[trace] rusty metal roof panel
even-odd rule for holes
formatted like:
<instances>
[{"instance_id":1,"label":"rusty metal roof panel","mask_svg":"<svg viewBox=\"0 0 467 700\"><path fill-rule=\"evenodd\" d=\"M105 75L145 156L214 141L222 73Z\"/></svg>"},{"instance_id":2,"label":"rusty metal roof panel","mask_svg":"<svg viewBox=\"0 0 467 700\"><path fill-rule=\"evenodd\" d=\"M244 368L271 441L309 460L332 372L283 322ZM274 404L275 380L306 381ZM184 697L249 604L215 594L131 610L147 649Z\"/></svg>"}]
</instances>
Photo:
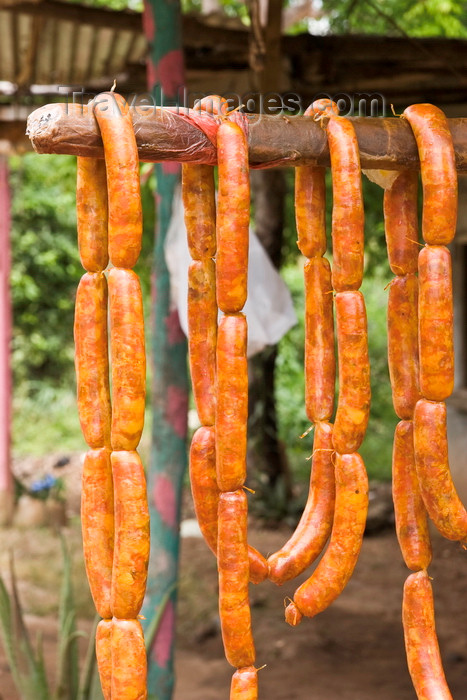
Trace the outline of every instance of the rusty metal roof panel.
<instances>
[{"instance_id":1,"label":"rusty metal roof panel","mask_svg":"<svg viewBox=\"0 0 467 700\"><path fill-rule=\"evenodd\" d=\"M23 92L32 86L51 86L51 91L59 92L59 86L81 86L85 89L110 87L115 77L125 75L128 71L128 63L144 64L146 49L146 41L142 30L141 15L137 13L107 11L51 0L0 0L0 80L14 84Z\"/></svg>"}]
</instances>

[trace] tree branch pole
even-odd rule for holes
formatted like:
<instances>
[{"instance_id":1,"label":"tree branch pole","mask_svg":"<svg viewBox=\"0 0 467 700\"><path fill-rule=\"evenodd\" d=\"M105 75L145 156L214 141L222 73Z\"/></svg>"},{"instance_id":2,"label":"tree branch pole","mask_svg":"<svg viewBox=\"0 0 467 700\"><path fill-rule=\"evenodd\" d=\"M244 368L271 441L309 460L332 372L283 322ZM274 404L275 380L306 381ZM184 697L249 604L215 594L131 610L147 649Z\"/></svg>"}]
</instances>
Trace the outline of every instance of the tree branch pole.
<instances>
[{"instance_id":1,"label":"tree branch pole","mask_svg":"<svg viewBox=\"0 0 467 700\"><path fill-rule=\"evenodd\" d=\"M310 164L330 166L325 130L310 117L294 116L247 115L250 165L254 167L291 166ZM135 128L140 160L151 162L170 161L216 163L215 148L207 136L194 124L177 116L176 109L150 107L142 113L142 108L132 107L131 112ZM52 104L37 109L29 116L27 132L35 150L40 153L55 153L97 157L103 157L102 143L97 125L91 112L77 104ZM409 124L402 118L349 117L355 128L360 151L362 169L378 169L399 170L404 168L419 169L419 162L416 145ZM448 119L453 139L458 171L467 173L467 118Z\"/></svg>"}]
</instances>

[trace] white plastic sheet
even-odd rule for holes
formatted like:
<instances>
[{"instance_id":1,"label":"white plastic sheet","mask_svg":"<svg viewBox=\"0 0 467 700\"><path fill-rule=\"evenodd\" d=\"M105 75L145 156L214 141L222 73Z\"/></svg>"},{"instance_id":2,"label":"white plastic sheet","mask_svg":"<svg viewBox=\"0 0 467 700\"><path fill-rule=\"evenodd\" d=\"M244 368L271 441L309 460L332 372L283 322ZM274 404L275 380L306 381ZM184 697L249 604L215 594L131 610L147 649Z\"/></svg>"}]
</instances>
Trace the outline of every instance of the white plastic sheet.
<instances>
[{"instance_id":1,"label":"white plastic sheet","mask_svg":"<svg viewBox=\"0 0 467 700\"><path fill-rule=\"evenodd\" d=\"M273 265L254 232L250 230L248 285L248 299L243 311L247 317L248 327L248 357L258 353L268 345L275 345L297 321L290 292ZM191 259L188 249L180 189L174 197L172 218L165 245L166 262L170 273L171 299L172 305L177 308L182 329L187 336L187 295L188 291L187 276Z\"/></svg>"}]
</instances>

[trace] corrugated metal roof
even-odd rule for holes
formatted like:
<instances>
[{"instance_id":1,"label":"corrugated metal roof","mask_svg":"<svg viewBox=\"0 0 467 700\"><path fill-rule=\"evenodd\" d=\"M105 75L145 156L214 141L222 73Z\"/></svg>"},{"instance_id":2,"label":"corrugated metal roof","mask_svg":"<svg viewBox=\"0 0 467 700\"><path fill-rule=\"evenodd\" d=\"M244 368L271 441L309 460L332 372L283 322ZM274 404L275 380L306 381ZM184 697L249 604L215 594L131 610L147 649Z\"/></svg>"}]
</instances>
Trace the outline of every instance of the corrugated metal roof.
<instances>
[{"instance_id":1,"label":"corrugated metal roof","mask_svg":"<svg viewBox=\"0 0 467 700\"><path fill-rule=\"evenodd\" d=\"M141 15L133 12L114 12L49 0L34 2L15 2L11 0L0 0L0 80L14 84L19 94L28 92L32 86L50 86L49 94L58 90L58 86L81 86L89 90L107 88L111 86L114 79L125 81L131 66L144 64L147 47L141 24Z\"/></svg>"}]
</instances>

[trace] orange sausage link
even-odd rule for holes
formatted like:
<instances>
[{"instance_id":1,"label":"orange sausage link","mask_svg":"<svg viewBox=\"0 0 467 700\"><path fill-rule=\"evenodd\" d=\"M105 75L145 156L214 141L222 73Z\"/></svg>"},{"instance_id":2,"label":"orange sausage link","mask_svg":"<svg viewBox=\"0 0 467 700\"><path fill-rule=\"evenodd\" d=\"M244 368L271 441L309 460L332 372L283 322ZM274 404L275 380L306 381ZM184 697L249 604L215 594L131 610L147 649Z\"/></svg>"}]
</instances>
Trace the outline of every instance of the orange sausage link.
<instances>
[{"instance_id":1,"label":"orange sausage link","mask_svg":"<svg viewBox=\"0 0 467 700\"><path fill-rule=\"evenodd\" d=\"M403 601L403 625L408 667L417 696L418 700L453 700L447 684L443 668L435 627L433 596L430 580L426 571L419 571L408 576L404 586Z\"/></svg>"},{"instance_id":2,"label":"orange sausage link","mask_svg":"<svg viewBox=\"0 0 467 700\"><path fill-rule=\"evenodd\" d=\"M195 261L190 265L188 275L188 332L189 360L193 391L193 395L199 418L202 425L214 425L215 417L216 385L216 362L217 318L218 312L216 300L215 285L215 264L212 260L208 259L203 261Z\"/></svg>"},{"instance_id":3,"label":"orange sausage link","mask_svg":"<svg viewBox=\"0 0 467 700\"><path fill-rule=\"evenodd\" d=\"M129 106L122 96L115 93L106 92L97 96L94 101L94 115L98 123L103 142L107 175L108 207L108 238L110 262L117 267L132 268L136 263L141 249L142 231L142 210L140 192L139 165L138 153Z\"/></svg>"},{"instance_id":4,"label":"orange sausage link","mask_svg":"<svg viewBox=\"0 0 467 700\"><path fill-rule=\"evenodd\" d=\"M78 244L81 263L88 272L98 272L104 270L108 265L108 208L106 170L105 161L100 159L77 157L77 187L76 191Z\"/></svg>"},{"instance_id":5,"label":"orange sausage link","mask_svg":"<svg viewBox=\"0 0 467 700\"><path fill-rule=\"evenodd\" d=\"M111 700L112 663L112 650L111 646L112 640L112 619L104 619L98 623L96 631L96 656L102 691L105 700Z\"/></svg>"},{"instance_id":6,"label":"orange sausage link","mask_svg":"<svg viewBox=\"0 0 467 700\"><path fill-rule=\"evenodd\" d=\"M268 558L269 578L275 583L280 585L302 573L316 558L321 552L331 532L334 509L335 493L335 484L332 442L332 426L328 423L317 423L315 427L311 476L307 503L296 529L292 536L282 548Z\"/></svg>"},{"instance_id":7,"label":"orange sausage link","mask_svg":"<svg viewBox=\"0 0 467 700\"><path fill-rule=\"evenodd\" d=\"M326 238L325 201L326 190L325 185L325 168L310 166L298 166L295 170L295 211L297 234L298 238L297 245L302 254L309 258L321 256L325 253L327 244Z\"/></svg>"},{"instance_id":8,"label":"orange sausage link","mask_svg":"<svg viewBox=\"0 0 467 700\"><path fill-rule=\"evenodd\" d=\"M110 600L114 546L114 500L112 474L110 459L110 453L107 447L90 451L86 454L83 467L81 506L81 515L84 559L90 588L96 609L99 615L104 618L112 617Z\"/></svg>"},{"instance_id":9,"label":"orange sausage link","mask_svg":"<svg viewBox=\"0 0 467 700\"><path fill-rule=\"evenodd\" d=\"M360 287L363 278L364 246L364 213L358 144L353 126L348 120L342 117L332 116L327 125L327 133L330 153L333 190L332 230L333 254L332 284L335 291L356 290Z\"/></svg>"},{"instance_id":10,"label":"orange sausage link","mask_svg":"<svg viewBox=\"0 0 467 700\"><path fill-rule=\"evenodd\" d=\"M418 279L413 273L402 277L397 277L392 280L389 290L387 315L388 335L388 362L394 408L398 418L411 420L416 403L420 397L419 380L418 310Z\"/></svg>"},{"instance_id":11,"label":"orange sausage link","mask_svg":"<svg viewBox=\"0 0 467 700\"><path fill-rule=\"evenodd\" d=\"M220 493L218 517L218 561L219 583L219 608L222 634L226 658L231 665L238 668L254 665L255 651L251 628L251 617L248 592L249 568L247 542L247 498L244 490L240 489L234 492Z\"/></svg>"},{"instance_id":12,"label":"orange sausage link","mask_svg":"<svg viewBox=\"0 0 467 700\"><path fill-rule=\"evenodd\" d=\"M239 669L233 674L230 693L230 700L257 700L258 696L258 687L257 670L253 665L248 667Z\"/></svg>"},{"instance_id":13,"label":"orange sausage link","mask_svg":"<svg viewBox=\"0 0 467 700\"><path fill-rule=\"evenodd\" d=\"M439 531L448 539L456 541L467 541L467 512L458 495L451 477L449 465L446 414L446 407L444 403L438 402L433 402L422 399L416 405L414 416L414 433L415 463L421 492L424 503L430 517Z\"/></svg>"},{"instance_id":14,"label":"orange sausage link","mask_svg":"<svg viewBox=\"0 0 467 700\"><path fill-rule=\"evenodd\" d=\"M213 427L200 427L193 436L190 451L190 478L195 512L202 533L206 542L212 551L217 555L218 519L219 490L217 484L215 446L215 431ZM267 578L268 570L266 559L253 547L249 546L248 551L250 570L250 581L256 584L261 582Z\"/></svg>"},{"instance_id":15,"label":"orange sausage link","mask_svg":"<svg viewBox=\"0 0 467 700\"><path fill-rule=\"evenodd\" d=\"M217 480L220 491L234 491L242 487L246 476L247 428L248 408L248 394L247 345L247 323L245 317L241 314L224 316L219 322L217 349L217 385L216 430Z\"/></svg>"},{"instance_id":16,"label":"orange sausage link","mask_svg":"<svg viewBox=\"0 0 467 700\"><path fill-rule=\"evenodd\" d=\"M145 375L146 371L145 354L144 322L141 289L138 277L133 271L114 268L109 272L109 294L112 372L112 418L111 445L113 450L134 450L138 445L144 425L145 397Z\"/></svg>"},{"instance_id":17,"label":"orange sausage link","mask_svg":"<svg viewBox=\"0 0 467 700\"><path fill-rule=\"evenodd\" d=\"M336 364L334 342L334 332L333 299L331 281L331 272L329 262L323 258L315 258L306 262L304 270L305 290L305 399L307 416L311 422L324 421L330 420L334 407L335 380Z\"/></svg>"},{"instance_id":18,"label":"orange sausage link","mask_svg":"<svg viewBox=\"0 0 467 700\"><path fill-rule=\"evenodd\" d=\"M77 397L79 418L85 440L91 448L99 448L110 444L111 411L109 381L107 312L108 293L106 277L100 273L86 273L82 277L77 290L75 309L74 331L75 347L75 365L77 380Z\"/></svg>"},{"instance_id":19,"label":"orange sausage link","mask_svg":"<svg viewBox=\"0 0 467 700\"><path fill-rule=\"evenodd\" d=\"M219 308L226 313L235 313L241 310L246 302L247 293L250 204L250 192L247 142L242 129L236 124L225 121L219 128L217 137L218 159L218 192L216 233L217 243L216 269L217 273L217 299Z\"/></svg>"},{"instance_id":20,"label":"orange sausage link","mask_svg":"<svg viewBox=\"0 0 467 700\"><path fill-rule=\"evenodd\" d=\"M143 467L137 452L118 451L111 454L115 502L115 540L112 576L111 605L113 616L121 619L136 618L140 610L145 593L149 555L150 534L149 529L149 513L146 494L146 481Z\"/></svg>"},{"instance_id":21,"label":"orange sausage link","mask_svg":"<svg viewBox=\"0 0 467 700\"><path fill-rule=\"evenodd\" d=\"M451 135L446 117L440 109L430 104L411 105L404 111L403 115L409 122L415 137L419 153L423 193L422 231L425 242L431 245L447 245L452 242L456 229L458 197L457 190L457 178L455 156Z\"/></svg>"},{"instance_id":22,"label":"orange sausage link","mask_svg":"<svg viewBox=\"0 0 467 700\"><path fill-rule=\"evenodd\" d=\"M302 254L309 258L322 256L327 248L325 211L326 203L325 168L313 166L298 166L295 170L295 211L297 234L298 238L297 245ZM313 102L304 112L304 116L322 117L333 113L338 114L337 104L325 98Z\"/></svg>"},{"instance_id":23,"label":"orange sausage link","mask_svg":"<svg viewBox=\"0 0 467 700\"><path fill-rule=\"evenodd\" d=\"M396 533L404 560L408 568L415 571L427 568L431 562L432 552L426 510L421 495L415 466L413 425L413 421L400 421L396 427L394 437L392 468L392 486L395 516Z\"/></svg>"},{"instance_id":24,"label":"orange sausage link","mask_svg":"<svg viewBox=\"0 0 467 700\"><path fill-rule=\"evenodd\" d=\"M112 700L145 700L147 696L147 665L145 643L141 625L137 619L114 619L112 625L112 675L111 694Z\"/></svg>"},{"instance_id":25,"label":"orange sausage link","mask_svg":"<svg viewBox=\"0 0 467 700\"><path fill-rule=\"evenodd\" d=\"M451 258L449 250L442 246L427 246L419 253L419 309L420 369L420 389L423 396L433 401L443 401L452 393L454 382L453 312L452 278L451 273Z\"/></svg>"},{"instance_id":26,"label":"orange sausage link","mask_svg":"<svg viewBox=\"0 0 467 700\"><path fill-rule=\"evenodd\" d=\"M336 308L338 351L339 381L340 391L333 433L333 444L336 451L342 454L355 452L359 447L364 437L368 423L371 393L370 386L370 369L368 353L367 326L366 313L364 299L361 293L356 291L338 293L335 298Z\"/></svg>"},{"instance_id":27,"label":"orange sausage link","mask_svg":"<svg viewBox=\"0 0 467 700\"><path fill-rule=\"evenodd\" d=\"M417 171L403 171L398 174L391 187L384 191L384 210L385 232L388 254L389 265L393 273L398 276L417 272L417 264L419 249L417 244L418 240L418 211L417 207L418 175Z\"/></svg>"},{"instance_id":28,"label":"orange sausage link","mask_svg":"<svg viewBox=\"0 0 467 700\"><path fill-rule=\"evenodd\" d=\"M336 454L335 474L336 478L336 494L334 520L329 545L314 572L295 592L294 599L286 608L286 621L292 625L299 624L302 615L312 617L326 609L341 593L352 576L362 544L368 506L368 480L362 457L357 453L343 455Z\"/></svg>"},{"instance_id":29,"label":"orange sausage link","mask_svg":"<svg viewBox=\"0 0 467 700\"><path fill-rule=\"evenodd\" d=\"M212 166L201 164L191 164L183 163L182 168L182 195L184 207L184 216L189 250L191 257L195 260L203 260L214 257L216 252L216 230L215 226L216 216L214 177L214 171Z\"/></svg>"}]
</instances>

